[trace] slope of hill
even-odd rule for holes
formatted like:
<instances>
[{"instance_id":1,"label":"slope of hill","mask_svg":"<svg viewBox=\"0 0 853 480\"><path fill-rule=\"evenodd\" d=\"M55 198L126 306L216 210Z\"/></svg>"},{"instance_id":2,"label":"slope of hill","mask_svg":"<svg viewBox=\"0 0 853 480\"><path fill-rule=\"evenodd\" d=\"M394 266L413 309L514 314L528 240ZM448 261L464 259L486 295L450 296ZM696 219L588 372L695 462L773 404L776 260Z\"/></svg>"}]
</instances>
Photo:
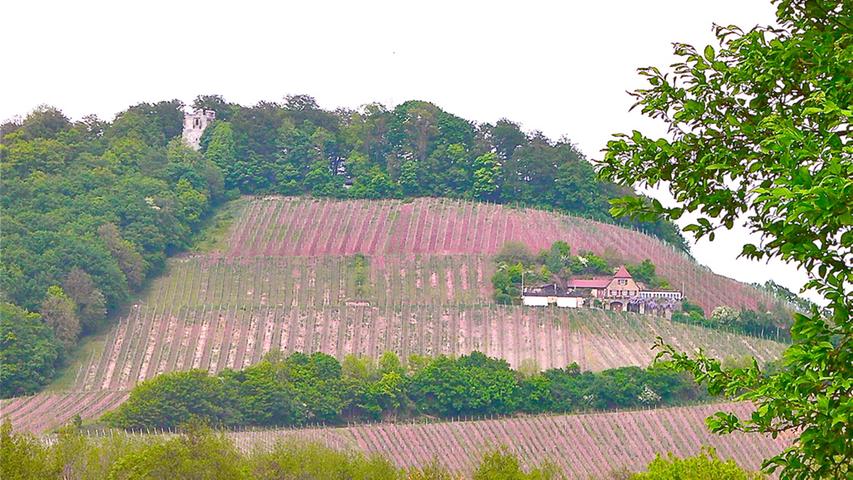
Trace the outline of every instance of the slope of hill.
<instances>
[{"instance_id":1,"label":"slope of hill","mask_svg":"<svg viewBox=\"0 0 853 480\"><path fill-rule=\"evenodd\" d=\"M654 356L649 347L657 335L687 351L701 347L720 357L754 356L762 362L777 358L784 345L775 342L676 323L661 318L590 310L542 309L495 305L491 300L491 254L511 238L540 249L557 239L566 239L577 249L622 251L628 259L652 258L662 271L701 283L693 287L708 302L730 295L745 304L763 300L754 289L708 272L663 244L644 235L593 222L544 212L446 200L388 201L340 201L274 197L249 201L218 250L169 260L166 273L158 279L101 342L92 342L91 357L71 366L67 375L72 393L53 392L0 403L3 412L18 428L39 431L56 427L77 414L90 419L121 402L132 385L163 372L199 368L212 372L251 365L270 350L326 352L340 359L351 353L374 356L391 349L404 358L411 354L464 354L476 349L516 366L531 359L541 368L561 367L576 361L583 369L598 370L627 365L647 365ZM353 255L366 254L359 263Z\"/></svg>"},{"instance_id":2,"label":"slope of hill","mask_svg":"<svg viewBox=\"0 0 853 480\"><path fill-rule=\"evenodd\" d=\"M709 313L716 306L725 305L755 309L761 305L770 306L774 301L769 295L750 286L716 274L697 264L687 255L652 237L612 225L540 210L518 209L501 205L442 199L421 198L410 202L394 201L343 201L294 197L268 197L251 202L232 233L225 256L232 260L259 257L313 256L362 254L375 255L380 267L383 255L450 255L459 254L492 255L507 241L524 242L535 252L549 247L554 241L564 240L577 252L587 250L603 256L628 262L638 262L648 258L658 267L658 273ZM480 271L478 280L485 276Z\"/></svg>"}]
</instances>

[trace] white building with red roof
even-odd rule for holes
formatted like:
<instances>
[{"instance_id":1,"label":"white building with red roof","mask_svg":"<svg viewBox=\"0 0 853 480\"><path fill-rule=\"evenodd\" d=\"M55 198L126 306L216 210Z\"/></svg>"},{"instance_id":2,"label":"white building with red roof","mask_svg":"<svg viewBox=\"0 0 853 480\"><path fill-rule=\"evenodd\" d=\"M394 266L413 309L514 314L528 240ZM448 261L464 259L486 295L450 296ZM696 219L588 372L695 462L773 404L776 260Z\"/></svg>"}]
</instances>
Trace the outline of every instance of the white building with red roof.
<instances>
[{"instance_id":1,"label":"white building with red roof","mask_svg":"<svg viewBox=\"0 0 853 480\"><path fill-rule=\"evenodd\" d=\"M655 314L669 318L682 299L681 291L662 289L647 289L645 285L636 281L623 265L615 273L612 277L572 278L566 282L565 287L555 284L526 288L522 291L522 304L528 306L544 306L553 305L572 308L586 307L600 307L608 310Z\"/></svg>"}]
</instances>

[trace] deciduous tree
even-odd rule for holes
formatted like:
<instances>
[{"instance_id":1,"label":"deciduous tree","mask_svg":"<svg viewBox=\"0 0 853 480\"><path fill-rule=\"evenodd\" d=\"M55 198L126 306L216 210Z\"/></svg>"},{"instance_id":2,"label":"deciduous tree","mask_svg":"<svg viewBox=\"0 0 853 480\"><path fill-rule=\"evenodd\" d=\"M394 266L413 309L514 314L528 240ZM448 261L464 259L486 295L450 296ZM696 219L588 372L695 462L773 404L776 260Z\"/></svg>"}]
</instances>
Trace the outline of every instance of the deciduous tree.
<instances>
[{"instance_id":1,"label":"deciduous tree","mask_svg":"<svg viewBox=\"0 0 853 480\"><path fill-rule=\"evenodd\" d=\"M672 207L630 199L614 203L613 213L678 218L689 212L697 217L684 230L712 240L720 228L729 229L741 221L761 238L761 244L744 244L742 256L753 259L780 258L805 270L811 278L806 286L823 295L829 307L828 316L814 309L808 314L797 313L791 331L793 343L783 356L784 369L773 373L762 372L757 366L724 370L715 358L682 354L661 341L656 346L679 367L708 383L711 391L755 403L757 411L746 420L721 412L709 421L713 432L749 431L775 435L788 431L797 437L792 446L763 464L768 471L780 469L782 478L847 478L853 471L853 322L849 319L853 301L853 161L850 141L853 47L853 2L838 0L777 0L777 25L743 30L735 26L714 26L719 45L699 49L677 42L673 48L679 59L668 72L655 67L639 69L649 85L632 93L644 115L663 121L670 128L667 137L653 139L637 131L610 140L600 167L601 177L627 185L667 186L678 204Z\"/></svg>"},{"instance_id":2,"label":"deciduous tree","mask_svg":"<svg viewBox=\"0 0 853 480\"><path fill-rule=\"evenodd\" d=\"M80 322L77 316L77 307L73 300L67 296L60 286L50 286L46 296L42 303L40 312L45 322L53 329L55 337L64 347L66 352L70 350L75 345L81 331Z\"/></svg>"}]
</instances>

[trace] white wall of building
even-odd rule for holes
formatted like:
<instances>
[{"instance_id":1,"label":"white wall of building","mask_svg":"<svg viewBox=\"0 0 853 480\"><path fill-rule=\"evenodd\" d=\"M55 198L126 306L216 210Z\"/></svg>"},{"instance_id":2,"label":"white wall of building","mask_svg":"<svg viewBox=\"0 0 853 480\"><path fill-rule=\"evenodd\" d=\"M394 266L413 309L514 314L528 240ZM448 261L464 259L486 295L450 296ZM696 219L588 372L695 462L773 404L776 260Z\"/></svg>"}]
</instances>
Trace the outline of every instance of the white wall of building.
<instances>
[{"instance_id":1,"label":"white wall of building","mask_svg":"<svg viewBox=\"0 0 853 480\"><path fill-rule=\"evenodd\" d=\"M548 297L528 296L523 296L522 299L523 305L528 306L548 306Z\"/></svg>"},{"instance_id":2,"label":"white wall of building","mask_svg":"<svg viewBox=\"0 0 853 480\"><path fill-rule=\"evenodd\" d=\"M563 308L579 308L582 304L583 299L575 297L557 297L556 302L557 306Z\"/></svg>"}]
</instances>

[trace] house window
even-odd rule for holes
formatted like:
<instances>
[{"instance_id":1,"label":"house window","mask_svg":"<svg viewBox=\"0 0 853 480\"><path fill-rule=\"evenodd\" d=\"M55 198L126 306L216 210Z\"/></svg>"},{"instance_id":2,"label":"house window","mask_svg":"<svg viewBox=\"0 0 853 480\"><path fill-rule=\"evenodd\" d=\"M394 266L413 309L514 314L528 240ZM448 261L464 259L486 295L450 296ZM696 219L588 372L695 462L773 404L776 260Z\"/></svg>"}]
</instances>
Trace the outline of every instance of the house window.
<instances>
[{"instance_id":1,"label":"house window","mask_svg":"<svg viewBox=\"0 0 853 480\"><path fill-rule=\"evenodd\" d=\"M627 285L627 279L618 279L618 284L621 285Z\"/></svg>"}]
</instances>

